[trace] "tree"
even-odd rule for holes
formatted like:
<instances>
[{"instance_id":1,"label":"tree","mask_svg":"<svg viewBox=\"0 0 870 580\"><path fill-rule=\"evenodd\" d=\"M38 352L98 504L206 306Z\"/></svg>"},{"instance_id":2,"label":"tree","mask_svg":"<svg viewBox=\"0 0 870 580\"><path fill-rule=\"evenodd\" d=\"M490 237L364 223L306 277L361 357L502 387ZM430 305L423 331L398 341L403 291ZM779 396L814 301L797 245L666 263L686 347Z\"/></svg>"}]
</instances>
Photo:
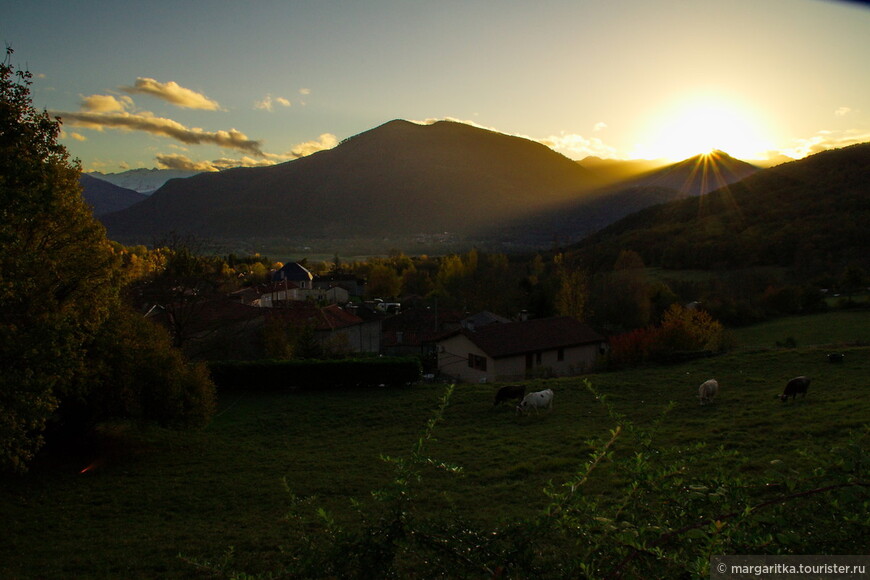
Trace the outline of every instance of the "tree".
<instances>
[{"instance_id":1,"label":"tree","mask_svg":"<svg viewBox=\"0 0 870 580\"><path fill-rule=\"evenodd\" d=\"M9 47L0 68L0 247L0 356L3 372L0 376L0 468L22 472L40 446L46 420L73 386L73 379L83 363L86 344L108 315L108 306L117 297L118 279L114 253L104 231L83 199L79 182L80 166L57 141L61 122L32 107L30 94L31 74L10 64L13 52Z\"/></svg>"},{"instance_id":2,"label":"tree","mask_svg":"<svg viewBox=\"0 0 870 580\"><path fill-rule=\"evenodd\" d=\"M557 311L560 315L573 317L579 321L585 321L587 312L588 292L588 279L585 272L577 268L573 268L565 264L563 254L558 254L556 258L557 269L560 285L555 298Z\"/></svg>"}]
</instances>

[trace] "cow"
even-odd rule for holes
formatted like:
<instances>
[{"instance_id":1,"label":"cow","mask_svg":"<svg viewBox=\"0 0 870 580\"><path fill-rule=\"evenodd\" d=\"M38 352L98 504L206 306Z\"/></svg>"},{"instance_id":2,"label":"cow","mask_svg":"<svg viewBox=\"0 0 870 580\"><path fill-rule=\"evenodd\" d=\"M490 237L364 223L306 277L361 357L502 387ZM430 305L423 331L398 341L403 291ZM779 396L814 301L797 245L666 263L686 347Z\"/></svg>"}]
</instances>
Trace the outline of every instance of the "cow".
<instances>
[{"instance_id":1,"label":"cow","mask_svg":"<svg viewBox=\"0 0 870 580\"><path fill-rule=\"evenodd\" d=\"M782 394L775 396L783 402L786 402L790 396L795 401L797 394L802 394L805 399L810 380L807 376L800 376L792 379L788 382Z\"/></svg>"},{"instance_id":2,"label":"cow","mask_svg":"<svg viewBox=\"0 0 870 580\"><path fill-rule=\"evenodd\" d=\"M704 404L712 403L715 396L718 392L719 386L718 382L714 379L709 379L699 386L698 394L700 401L700 405L706 405Z\"/></svg>"},{"instance_id":3,"label":"cow","mask_svg":"<svg viewBox=\"0 0 870 580\"><path fill-rule=\"evenodd\" d=\"M499 388L496 394L493 406L497 406L501 403L513 400L522 400L525 395L525 386L521 385L509 385Z\"/></svg>"},{"instance_id":4,"label":"cow","mask_svg":"<svg viewBox=\"0 0 870 580\"><path fill-rule=\"evenodd\" d=\"M544 390L527 394L516 408L518 415L524 415L527 410L534 409L537 414L539 408L543 408L552 409L553 396L554 394L551 389L546 389Z\"/></svg>"}]
</instances>

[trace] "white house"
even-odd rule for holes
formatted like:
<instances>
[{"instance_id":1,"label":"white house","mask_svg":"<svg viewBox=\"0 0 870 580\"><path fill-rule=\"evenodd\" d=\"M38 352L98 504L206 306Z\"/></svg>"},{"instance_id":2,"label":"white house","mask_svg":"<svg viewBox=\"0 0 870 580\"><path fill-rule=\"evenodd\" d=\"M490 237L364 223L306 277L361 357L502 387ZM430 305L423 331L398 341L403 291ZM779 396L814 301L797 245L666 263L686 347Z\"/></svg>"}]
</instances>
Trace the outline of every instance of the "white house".
<instances>
[{"instance_id":1,"label":"white house","mask_svg":"<svg viewBox=\"0 0 870 580\"><path fill-rule=\"evenodd\" d=\"M473 329L462 328L442 336L436 342L439 372L465 382L504 381L521 379L538 374L561 376L577 374L589 369L606 350L606 339L589 327L570 317L557 317L516 322L496 323Z\"/></svg>"}]
</instances>

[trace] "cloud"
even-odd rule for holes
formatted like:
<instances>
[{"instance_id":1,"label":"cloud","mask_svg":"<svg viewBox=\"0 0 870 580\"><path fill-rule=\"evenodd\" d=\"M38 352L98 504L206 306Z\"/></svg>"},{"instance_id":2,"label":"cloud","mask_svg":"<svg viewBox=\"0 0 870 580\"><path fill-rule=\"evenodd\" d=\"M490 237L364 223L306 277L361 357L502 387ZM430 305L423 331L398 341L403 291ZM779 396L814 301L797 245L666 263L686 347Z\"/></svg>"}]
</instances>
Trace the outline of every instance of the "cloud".
<instances>
[{"instance_id":1,"label":"cloud","mask_svg":"<svg viewBox=\"0 0 870 580\"><path fill-rule=\"evenodd\" d=\"M798 159L827 150L845 147L870 141L870 133L853 129L842 131L821 130L815 135L807 138L795 139L792 147L782 149L779 153L795 159Z\"/></svg>"},{"instance_id":2,"label":"cloud","mask_svg":"<svg viewBox=\"0 0 870 580\"><path fill-rule=\"evenodd\" d=\"M850 107L842 106L838 108L834 111L835 116L842 117L848 115L852 110Z\"/></svg>"},{"instance_id":3,"label":"cloud","mask_svg":"<svg viewBox=\"0 0 870 580\"><path fill-rule=\"evenodd\" d=\"M159 154L156 156L157 168L160 169L188 170L199 171L216 171L210 162L197 162L182 154Z\"/></svg>"},{"instance_id":4,"label":"cloud","mask_svg":"<svg viewBox=\"0 0 870 580\"><path fill-rule=\"evenodd\" d=\"M72 138L77 141L86 141L87 137L75 132L73 132L68 135Z\"/></svg>"},{"instance_id":5,"label":"cloud","mask_svg":"<svg viewBox=\"0 0 870 580\"><path fill-rule=\"evenodd\" d=\"M220 104L204 95L183 87L172 81L165 83L161 83L154 79L138 77L133 86L120 87L122 91L132 94L148 94L184 108L210 110L221 110Z\"/></svg>"},{"instance_id":6,"label":"cloud","mask_svg":"<svg viewBox=\"0 0 870 580\"><path fill-rule=\"evenodd\" d=\"M81 106L82 110L92 112L102 113L107 112L118 112L133 108L134 103L130 97L122 96L119 98L109 95L98 95L93 95L82 97Z\"/></svg>"},{"instance_id":7,"label":"cloud","mask_svg":"<svg viewBox=\"0 0 870 580\"><path fill-rule=\"evenodd\" d=\"M254 107L261 110L266 110L270 112L274 111L274 105L277 104L286 107L290 107L291 103L289 100L283 97L277 97L273 98L271 94L267 94L262 100L255 102Z\"/></svg>"},{"instance_id":8,"label":"cloud","mask_svg":"<svg viewBox=\"0 0 870 580\"><path fill-rule=\"evenodd\" d=\"M594 156L604 158L618 158L617 151L614 147L607 145L599 138L586 138L579 134L567 133L561 133L560 135L547 137L542 139L537 139L537 141L566 156L572 159L581 159L590 156Z\"/></svg>"},{"instance_id":9,"label":"cloud","mask_svg":"<svg viewBox=\"0 0 870 580\"><path fill-rule=\"evenodd\" d=\"M210 161L196 161L183 154L157 154L156 159L158 167L162 169L179 169L199 171L219 171L239 167L263 167L300 158L322 150L330 149L338 144L338 139L334 134L324 133L317 139L298 144L285 154L264 154L262 159L256 159L246 156L239 159L227 158L221 158Z\"/></svg>"},{"instance_id":10,"label":"cloud","mask_svg":"<svg viewBox=\"0 0 870 580\"><path fill-rule=\"evenodd\" d=\"M325 133L320 135L318 139L305 142L296 145L290 150L289 154L284 154L291 156L288 158L298 158L306 156L319 151L331 149L338 145L339 141L335 135L329 133Z\"/></svg>"},{"instance_id":11,"label":"cloud","mask_svg":"<svg viewBox=\"0 0 870 580\"><path fill-rule=\"evenodd\" d=\"M609 126L605 123L603 122L600 122L596 123L593 129L593 131L598 132L603 130L607 128Z\"/></svg>"},{"instance_id":12,"label":"cloud","mask_svg":"<svg viewBox=\"0 0 870 580\"><path fill-rule=\"evenodd\" d=\"M311 94L311 90L307 88L302 88L300 89L299 90L299 94L302 95L306 95L306 96Z\"/></svg>"},{"instance_id":13,"label":"cloud","mask_svg":"<svg viewBox=\"0 0 870 580\"><path fill-rule=\"evenodd\" d=\"M168 137L186 144L208 144L241 151L260 157L264 157L260 141L250 139L242 133L234 129L209 132L199 128L189 128L173 120L155 116L148 112L133 114L126 112L111 112L105 113L82 111L80 112L52 112L52 116L59 116L65 124L99 130L108 128L113 129L140 131Z\"/></svg>"}]
</instances>

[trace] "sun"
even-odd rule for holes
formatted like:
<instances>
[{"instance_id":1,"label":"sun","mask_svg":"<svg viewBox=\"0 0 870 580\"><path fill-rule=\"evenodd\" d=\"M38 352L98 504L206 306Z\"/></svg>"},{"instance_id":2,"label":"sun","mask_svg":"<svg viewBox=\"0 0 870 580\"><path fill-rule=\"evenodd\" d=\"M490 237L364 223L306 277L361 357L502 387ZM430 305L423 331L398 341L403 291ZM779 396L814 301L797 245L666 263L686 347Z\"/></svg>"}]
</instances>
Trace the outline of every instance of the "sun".
<instances>
[{"instance_id":1,"label":"sun","mask_svg":"<svg viewBox=\"0 0 870 580\"><path fill-rule=\"evenodd\" d=\"M707 154L714 150L721 150L736 158L747 160L761 159L765 157L765 152L773 148L763 134L763 125L749 109L719 98L703 97L680 103L657 114L651 122L644 136L644 142L635 149L635 156L645 158L661 158L676 162L701 154Z\"/></svg>"}]
</instances>

